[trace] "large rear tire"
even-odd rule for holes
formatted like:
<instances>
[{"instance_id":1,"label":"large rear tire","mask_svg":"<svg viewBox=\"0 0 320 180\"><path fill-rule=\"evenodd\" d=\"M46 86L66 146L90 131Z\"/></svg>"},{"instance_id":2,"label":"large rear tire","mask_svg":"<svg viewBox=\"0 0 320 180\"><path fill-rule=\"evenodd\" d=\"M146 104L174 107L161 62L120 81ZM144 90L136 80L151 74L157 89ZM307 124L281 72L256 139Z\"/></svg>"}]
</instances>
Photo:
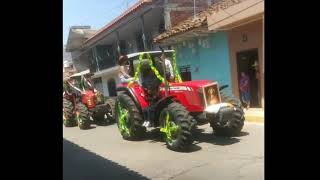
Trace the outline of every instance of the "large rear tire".
<instances>
[{"instance_id":1,"label":"large rear tire","mask_svg":"<svg viewBox=\"0 0 320 180\"><path fill-rule=\"evenodd\" d=\"M242 108L241 103L237 98L229 96L223 93L221 93L221 98L222 102L224 102L229 103L233 105L233 108L222 108L218 113L216 117L210 124L214 131L216 135L227 136L235 136L239 135L244 125L244 119L245 121L244 112Z\"/></svg>"},{"instance_id":2,"label":"large rear tire","mask_svg":"<svg viewBox=\"0 0 320 180\"><path fill-rule=\"evenodd\" d=\"M71 127L76 126L76 122L74 118L73 110L74 108L72 102L68 100L65 98L63 98L63 123L65 127Z\"/></svg>"},{"instance_id":3,"label":"large rear tire","mask_svg":"<svg viewBox=\"0 0 320 180\"><path fill-rule=\"evenodd\" d=\"M146 131L146 128L142 126L143 120L141 113L140 113L131 97L126 94L119 94L116 101L115 114L115 119L120 132L123 138L127 140L135 140L139 139L143 137Z\"/></svg>"},{"instance_id":4,"label":"large rear tire","mask_svg":"<svg viewBox=\"0 0 320 180\"><path fill-rule=\"evenodd\" d=\"M192 135L193 118L189 113L184 106L179 103L175 102L173 102L168 105L168 107L163 109L160 113L159 120L161 129L160 130L163 134L166 143L168 148L174 150L180 151L185 149L188 145L192 144L193 140Z\"/></svg>"},{"instance_id":5,"label":"large rear tire","mask_svg":"<svg viewBox=\"0 0 320 180\"><path fill-rule=\"evenodd\" d=\"M108 98L103 105L105 109L103 112L92 113L94 114L92 116L94 120L98 125L105 125L109 123L114 123L115 121L115 101L117 101L113 98Z\"/></svg>"},{"instance_id":6,"label":"large rear tire","mask_svg":"<svg viewBox=\"0 0 320 180\"><path fill-rule=\"evenodd\" d=\"M90 126L90 116L89 112L87 108L84 104L80 103L78 103L77 106L77 113L76 117L78 125L79 128L83 130L86 129L88 129Z\"/></svg>"},{"instance_id":7,"label":"large rear tire","mask_svg":"<svg viewBox=\"0 0 320 180\"><path fill-rule=\"evenodd\" d=\"M114 121L115 123L115 108L116 100L112 98L110 98L105 101L105 105L107 110L106 114L107 118L108 121L113 123Z\"/></svg>"}]
</instances>

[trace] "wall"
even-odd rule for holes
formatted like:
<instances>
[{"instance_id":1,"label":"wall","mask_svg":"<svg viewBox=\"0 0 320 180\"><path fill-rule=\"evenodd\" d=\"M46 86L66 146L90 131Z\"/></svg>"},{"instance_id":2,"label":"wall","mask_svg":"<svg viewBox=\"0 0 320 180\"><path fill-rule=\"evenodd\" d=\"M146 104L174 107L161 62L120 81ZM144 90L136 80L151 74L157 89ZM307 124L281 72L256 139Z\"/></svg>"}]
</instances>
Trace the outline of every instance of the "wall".
<instances>
[{"instance_id":1,"label":"wall","mask_svg":"<svg viewBox=\"0 0 320 180\"><path fill-rule=\"evenodd\" d=\"M170 15L170 21L171 27L175 26L176 25L189 17L194 15L194 9L193 11L194 1L192 0L168 0L168 5L167 3L168 8L167 8L169 12L168 12ZM211 2L207 0L196 0L196 13L207 8L208 8L208 4L211 4Z\"/></svg>"},{"instance_id":2,"label":"wall","mask_svg":"<svg viewBox=\"0 0 320 180\"><path fill-rule=\"evenodd\" d=\"M248 50L256 48L258 48L259 65L260 77L260 85L261 103L263 108L264 106L264 73L263 69L264 64L263 47L263 24L262 20L259 20L233 29L228 32L228 39L230 46L230 62L232 66L232 73L233 93L239 98L238 83L237 64L236 57L236 53L240 51ZM247 42L243 42L242 37L243 33L247 35Z\"/></svg>"},{"instance_id":3,"label":"wall","mask_svg":"<svg viewBox=\"0 0 320 180\"><path fill-rule=\"evenodd\" d=\"M103 92L104 96L109 96L108 84L108 80L112 78L114 78L116 82L117 85L118 83L119 85L120 81L116 73L113 73L108 75L102 76L102 82Z\"/></svg>"},{"instance_id":4,"label":"wall","mask_svg":"<svg viewBox=\"0 0 320 180\"><path fill-rule=\"evenodd\" d=\"M89 51L85 53L78 51L74 51L71 53L72 57L72 61L76 70L79 72L86 70L90 67L90 62L88 54L91 51Z\"/></svg>"},{"instance_id":5,"label":"wall","mask_svg":"<svg viewBox=\"0 0 320 180\"><path fill-rule=\"evenodd\" d=\"M221 85L229 84L229 87L225 91L229 96L232 92L231 70L229 58L229 53L227 33L223 32L219 32L209 36L206 38L196 38L193 40L178 44L175 48L176 48L177 52L177 62L178 66L187 65L191 65L192 80L198 80L205 79L217 81Z\"/></svg>"}]
</instances>

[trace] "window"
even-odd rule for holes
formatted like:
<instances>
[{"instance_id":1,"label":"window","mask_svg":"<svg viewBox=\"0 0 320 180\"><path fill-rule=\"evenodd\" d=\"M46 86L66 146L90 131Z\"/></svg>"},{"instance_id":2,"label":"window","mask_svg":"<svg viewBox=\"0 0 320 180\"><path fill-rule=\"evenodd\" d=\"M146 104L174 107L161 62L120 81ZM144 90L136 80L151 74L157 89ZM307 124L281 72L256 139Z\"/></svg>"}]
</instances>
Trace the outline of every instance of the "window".
<instances>
[{"instance_id":1,"label":"window","mask_svg":"<svg viewBox=\"0 0 320 180\"><path fill-rule=\"evenodd\" d=\"M144 51L144 47L143 43L142 34L141 33L137 33L136 36L136 42L138 51Z\"/></svg>"},{"instance_id":2,"label":"window","mask_svg":"<svg viewBox=\"0 0 320 180\"><path fill-rule=\"evenodd\" d=\"M94 86L98 91L103 92L102 79L101 77L97 78L94 78L93 80Z\"/></svg>"},{"instance_id":3,"label":"window","mask_svg":"<svg viewBox=\"0 0 320 180\"><path fill-rule=\"evenodd\" d=\"M191 75L190 65L186 65L184 66L180 66L180 74L183 81L190 81L192 80Z\"/></svg>"},{"instance_id":4,"label":"window","mask_svg":"<svg viewBox=\"0 0 320 180\"><path fill-rule=\"evenodd\" d=\"M119 44L120 48L120 54L124 55L128 53L127 45L125 40L120 40Z\"/></svg>"},{"instance_id":5,"label":"window","mask_svg":"<svg viewBox=\"0 0 320 180\"><path fill-rule=\"evenodd\" d=\"M99 68L100 71L107 68L110 68L116 65L115 62L115 55L114 55L112 46L108 45L98 45L97 48L97 53Z\"/></svg>"}]
</instances>

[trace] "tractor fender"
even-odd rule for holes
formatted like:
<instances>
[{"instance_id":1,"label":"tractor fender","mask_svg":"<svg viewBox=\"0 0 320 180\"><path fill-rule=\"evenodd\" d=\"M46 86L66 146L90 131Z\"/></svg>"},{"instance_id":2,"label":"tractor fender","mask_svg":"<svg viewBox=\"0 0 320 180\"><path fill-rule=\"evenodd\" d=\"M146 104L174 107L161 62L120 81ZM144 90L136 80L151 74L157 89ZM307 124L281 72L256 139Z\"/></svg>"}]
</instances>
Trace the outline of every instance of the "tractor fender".
<instances>
[{"instance_id":1,"label":"tractor fender","mask_svg":"<svg viewBox=\"0 0 320 180\"><path fill-rule=\"evenodd\" d=\"M117 87L116 90L118 92L123 92L130 96L133 100L136 106L140 112L141 113L142 113L142 109L140 104L136 96L132 90L130 88L126 87Z\"/></svg>"},{"instance_id":2,"label":"tractor fender","mask_svg":"<svg viewBox=\"0 0 320 180\"><path fill-rule=\"evenodd\" d=\"M173 100L176 96L174 95L171 95L164 97L158 101L156 105L154 106L156 107L155 114L155 119L158 119L159 116L161 111L171 103L175 100Z\"/></svg>"}]
</instances>

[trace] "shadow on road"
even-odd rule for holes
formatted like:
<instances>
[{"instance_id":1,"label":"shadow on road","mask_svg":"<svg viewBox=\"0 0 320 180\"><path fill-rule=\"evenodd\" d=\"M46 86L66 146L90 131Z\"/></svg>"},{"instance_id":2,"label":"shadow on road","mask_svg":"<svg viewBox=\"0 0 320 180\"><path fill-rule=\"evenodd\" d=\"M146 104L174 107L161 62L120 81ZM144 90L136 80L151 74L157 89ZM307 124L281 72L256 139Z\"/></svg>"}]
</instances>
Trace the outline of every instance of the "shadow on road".
<instances>
[{"instance_id":1,"label":"shadow on road","mask_svg":"<svg viewBox=\"0 0 320 180\"><path fill-rule=\"evenodd\" d=\"M178 151L181 152L186 152L184 153L194 152L202 149L201 147L196 144L200 144L204 142L222 146L231 145L240 142L240 139L236 137L240 137L249 135L249 133L247 132L242 132L238 135L233 137L228 137L218 136L213 133L214 132L209 133L203 132L205 131L204 129L196 128L193 132L194 139L194 143L187 149L183 151ZM152 130L147 132L144 137L136 141L148 141L151 143L163 143L165 146L165 142L160 131L160 128L156 128Z\"/></svg>"},{"instance_id":2,"label":"shadow on road","mask_svg":"<svg viewBox=\"0 0 320 180\"><path fill-rule=\"evenodd\" d=\"M116 180L128 179L137 180L145 180L150 179L143 176L138 173L116 163L110 160L106 159L83 148L63 138L63 179L66 180L107 180L105 179Z\"/></svg>"},{"instance_id":3,"label":"shadow on road","mask_svg":"<svg viewBox=\"0 0 320 180\"><path fill-rule=\"evenodd\" d=\"M222 146L234 144L240 142L240 139L236 137L246 136L250 134L247 132L241 132L238 136L232 137L228 137L218 136L213 133L205 133L203 129L197 129L194 131L194 135L195 141L199 141L198 142L194 144L198 144L203 142L210 143L216 145L220 145Z\"/></svg>"},{"instance_id":4,"label":"shadow on road","mask_svg":"<svg viewBox=\"0 0 320 180\"><path fill-rule=\"evenodd\" d=\"M97 122L92 123L98 126L108 126L116 124L114 121L100 121L102 122L97 121Z\"/></svg>"},{"instance_id":5,"label":"shadow on road","mask_svg":"<svg viewBox=\"0 0 320 180\"><path fill-rule=\"evenodd\" d=\"M90 129L94 129L97 127L93 126L92 125L91 123L90 126L84 129L80 129L83 131L90 130ZM71 128L69 129L74 128L80 128L76 125L69 127L67 127L63 126L66 128Z\"/></svg>"},{"instance_id":6,"label":"shadow on road","mask_svg":"<svg viewBox=\"0 0 320 180\"><path fill-rule=\"evenodd\" d=\"M89 125L91 126L85 129L82 130L88 130L97 128L95 126Z\"/></svg>"},{"instance_id":7,"label":"shadow on road","mask_svg":"<svg viewBox=\"0 0 320 180\"><path fill-rule=\"evenodd\" d=\"M163 143L164 146L165 144L165 142L160 131L160 128L156 128L152 130L147 132L145 136L140 140L144 141L147 140L151 143ZM176 152L189 153L201 150L202 148L199 146L195 144L193 144L191 145L182 151L178 151Z\"/></svg>"},{"instance_id":8,"label":"shadow on road","mask_svg":"<svg viewBox=\"0 0 320 180\"><path fill-rule=\"evenodd\" d=\"M234 137L240 137L249 135L249 133L247 132L240 132L240 134Z\"/></svg>"},{"instance_id":9,"label":"shadow on road","mask_svg":"<svg viewBox=\"0 0 320 180\"><path fill-rule=\"evenodd\" d=\"M175 152L186 153L190 153L198 151L202 149L201 147L194 143L190 145L191 146L185 147L187 148L181 151L177 151Z\"/></svg>"}]
</instances>

